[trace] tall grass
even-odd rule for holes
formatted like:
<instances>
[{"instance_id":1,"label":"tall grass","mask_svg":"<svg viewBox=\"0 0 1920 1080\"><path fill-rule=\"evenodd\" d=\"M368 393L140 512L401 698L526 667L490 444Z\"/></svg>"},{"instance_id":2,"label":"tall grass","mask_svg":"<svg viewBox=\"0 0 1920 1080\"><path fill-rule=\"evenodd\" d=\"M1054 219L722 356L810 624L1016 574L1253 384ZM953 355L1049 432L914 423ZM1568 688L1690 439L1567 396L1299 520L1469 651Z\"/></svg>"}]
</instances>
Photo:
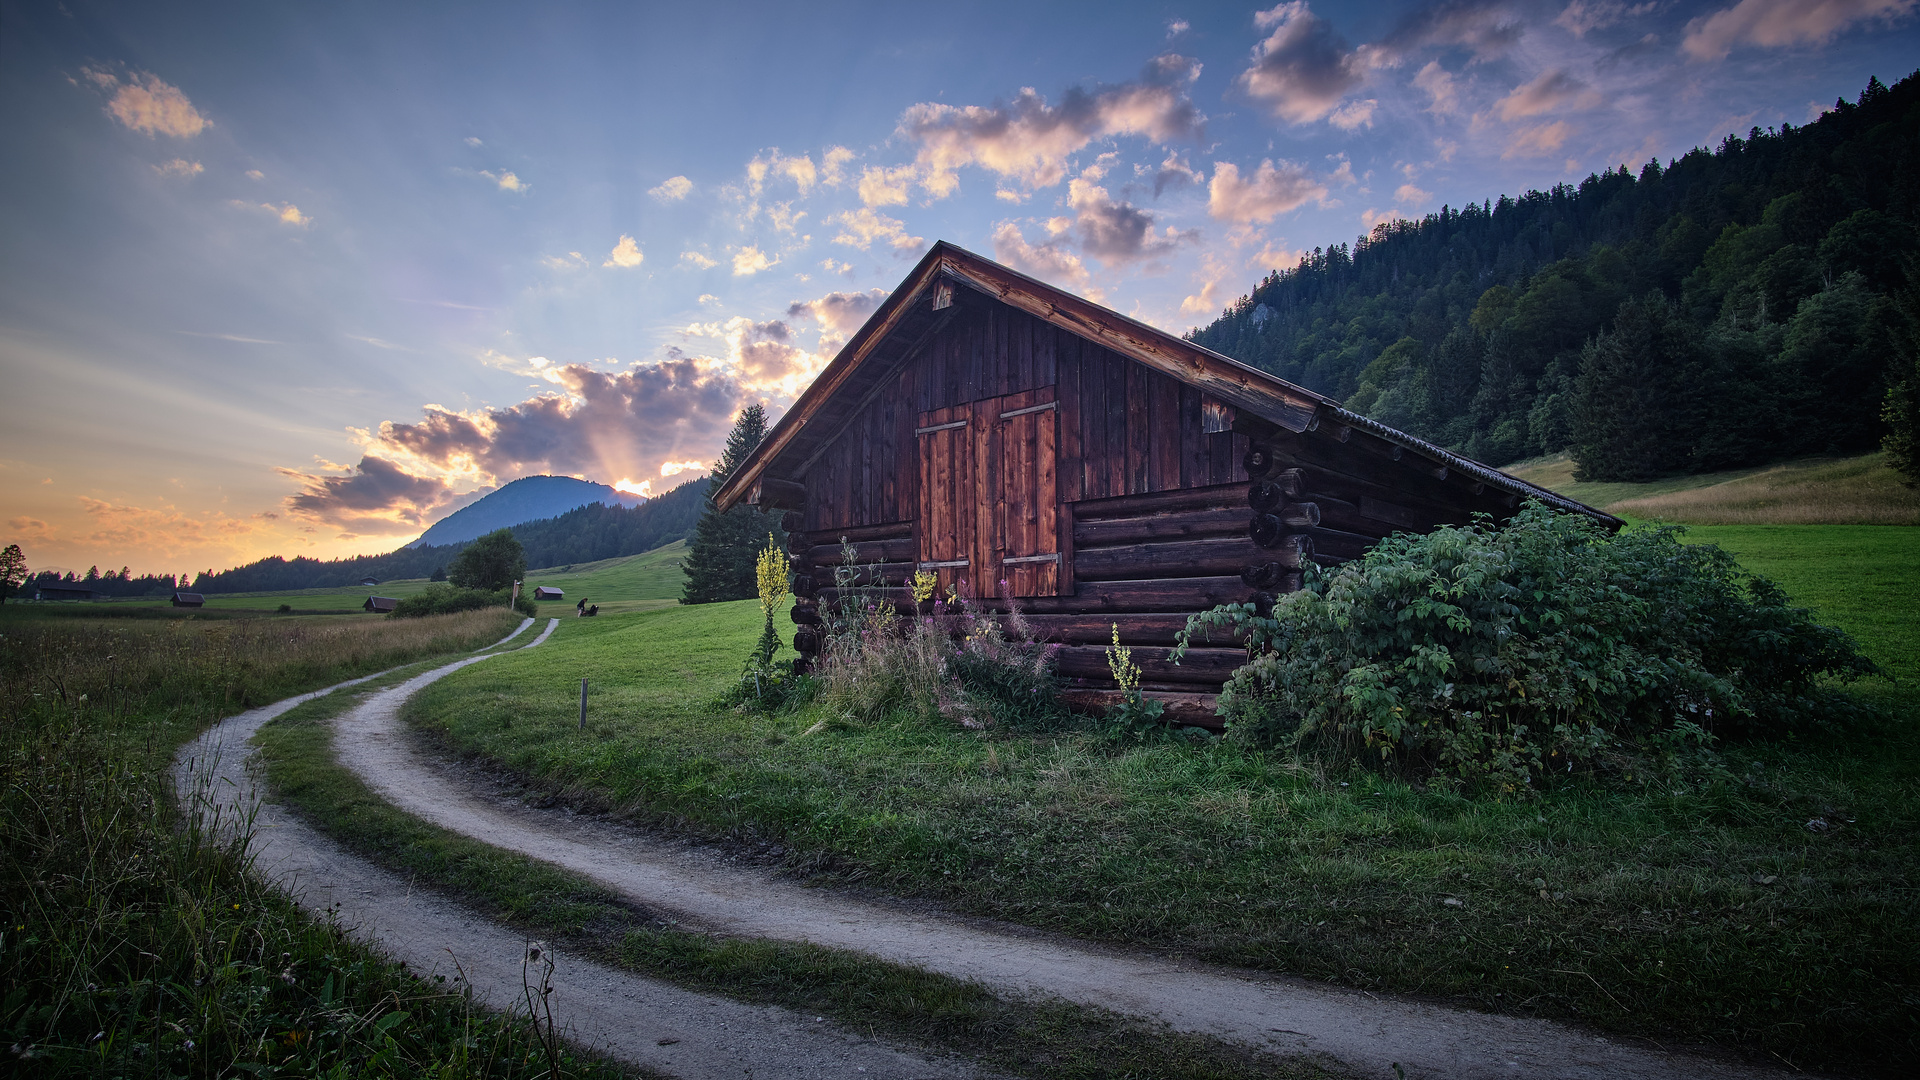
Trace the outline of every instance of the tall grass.
<instances>
[{"instance_id":1,"label":"tall grass","mask_svg":"<svg viewBox=\"0 0 1920 1080\"><path fill-rule=\"evenodd\" d=\"M523 1023L478 1012L459 985L423 980L353 944L328 922L310 917L250 872L248 823L223 831L177 810L167 779L174 746L214 716L374 668L489 643L509 625L503 612L482 612L407 623L98 620L10 615L0 625L0 1027L0 1060L25 1075L220 1076L224 1075L547 1076L550 1064Z\"/></svg>"}]
</instances>

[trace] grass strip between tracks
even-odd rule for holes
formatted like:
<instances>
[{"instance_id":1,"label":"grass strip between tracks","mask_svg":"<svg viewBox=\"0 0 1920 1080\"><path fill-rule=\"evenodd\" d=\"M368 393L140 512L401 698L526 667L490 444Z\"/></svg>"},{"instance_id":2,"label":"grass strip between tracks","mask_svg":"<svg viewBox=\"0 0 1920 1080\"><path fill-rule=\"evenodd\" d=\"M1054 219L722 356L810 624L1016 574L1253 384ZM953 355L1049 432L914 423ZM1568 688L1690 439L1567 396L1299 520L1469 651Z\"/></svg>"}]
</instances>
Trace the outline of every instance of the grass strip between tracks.
<instances>
[{"instance_id":1,"label":"grass strip between tracks","mask_svg":"<svg viewBox=\"0 0 1920 1080\"><path fill-rule=\"evenodd\" d=\"M963 1054L1011 1075L1098 1080L1148 1076L1192 1080L1338 1076L1315 1062L1282 1059L1056 999L1007 999L975 983L842 951L804 944L723 937L689 929L629 904L589 881L534 859L492 847L413 818L381 800L333 758L331 721L372 692L415 674L408 671L302 705L263 727L258 737L272 791L303 817L353 850L518 930L579 954L693 990L830 1017L846 1027Z\"/></svg>"}]
</instances>

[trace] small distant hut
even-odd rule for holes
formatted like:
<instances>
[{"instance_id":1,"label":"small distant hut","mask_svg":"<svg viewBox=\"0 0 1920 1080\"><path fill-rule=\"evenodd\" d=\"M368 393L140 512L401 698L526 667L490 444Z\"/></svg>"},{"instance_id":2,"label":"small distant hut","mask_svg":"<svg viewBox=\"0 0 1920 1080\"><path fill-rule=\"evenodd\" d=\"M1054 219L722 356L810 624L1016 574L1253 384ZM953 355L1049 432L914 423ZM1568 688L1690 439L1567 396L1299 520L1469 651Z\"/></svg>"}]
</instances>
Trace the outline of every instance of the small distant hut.
<instances>
[{"instance_id":1,"label":"small distant hut","mask_svg":"<svg viewBox=\"0 0 1920 1080\"><path fill-rule=\"evenodd\" d=\"M390 613L395 610L399 601L395 598L376 596L369 596L363 605L363 610L374 613Z\"/></svg>"},{"instance_id":2,"label":"small distant hut","mask_svg":"<svg viewBox=\"0 0 1920 1080\"><path fill-rule=\"evenodd\" d=\"M199 608L205 605L204 595L192 592L177 591L172 594L171 606L178 608Z\"/></svg>"},{"instance_id":3,"label":"small distant hut","mask_svg":"<svg viewBox=\"0 0 1920 1080\"><path fill-rule=\"evenodd\" d=\"M380 584L380 580L369 576L361 579L359 584L364 587L372 587Z\"/></svg>"},{"instance_id":4,"label":"small distant hut","mask_svg":"<svg viewBox=\"0 0 1920 1080\"><path fill-rule=\"evenodd\" d=\"M1142 686L1180 720L1209 723L1218 688L1246 656L1225 640L1190 649L1178 666L1168 656L1189 615L1229 601L1263 604L1300 587L1303 566L1352 560L1388 534L1469 522L1479 512L1504 520L1529 498L1618 528L1618 519L1343 409L1340 403L942 242L897 287L714 496L721 510L743 503L783 510L794 572L796 649L807 659L819 651L819 604L835 599L833 572L845 538L863 563L880 563L888 597L907 605L906 576L918 568L938 574L941 590L960 582L989 609L1018 602L1042 633L1063 644L1058 667L1085 705L1115 700L1104 651L1115 626L1145 674Z\"/></svg>"},{"instance_id":5,"label":"small distant hut","mask_svg":"<svg viewBox=\"0 0 1920 1080\"><path fill-rule=\"evenodd\" d=\"M533 599L538 601L559 600L564 599L564 591L559 588L543 586L537 586L533 591Z\"/></svg>"},{"instance_id":6,"label":"small distant hut","mask_svg":"<svg viewBox=\"0 0 1920 1080\"><path fill-rule=\"evenodd\" d=\"M53 601L84 600L89 601L95 599L94 589L75 583L50 583L37 586L35 592L35 599Z\"/></svg>"}]
</instances>

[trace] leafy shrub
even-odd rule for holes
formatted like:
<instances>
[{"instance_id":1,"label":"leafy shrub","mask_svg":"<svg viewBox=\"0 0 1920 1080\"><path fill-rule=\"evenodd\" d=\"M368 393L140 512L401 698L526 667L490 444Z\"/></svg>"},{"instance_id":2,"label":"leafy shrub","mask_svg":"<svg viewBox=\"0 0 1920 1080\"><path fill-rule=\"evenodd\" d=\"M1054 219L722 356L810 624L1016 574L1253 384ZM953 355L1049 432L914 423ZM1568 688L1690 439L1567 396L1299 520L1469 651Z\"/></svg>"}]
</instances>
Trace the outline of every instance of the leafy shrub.
<instances>
[{"instance_id":1,"label":"leafy shrub","mask_svg":"<svg viewBox=\"0 0 1920 1080\"><path fill-rule=\"evenodd\" d=\"M1677 526L1609 534L1590 522L1531 503L1502 528L1483 523L1385 539L1365 556L1330 573L1309 572L1304 590L1282 597L1265 618L1248 605L1227 605L1191 618L1182 641L1213 626L1238 625L1247 635L1253 660L1233 674L1220 699L1231 737L1259 744L1369 759L1506 790L1522 789L1554 773L1592 765L1612 750L1708 743L1718 737L1776 734L1815 723L1825 708L1845 707L1820 685L1827 676L1849 679L1878 671L1845 633L1816 623L1807 610L1788 607L1778 586L1741 570L1729 554L1714 546L1682 545Z\"/></svg>"},{"instance_id":2,"label":"leafy shrub","mask_svg":"<svg viewBox=\"0 0 1920 1080\"><path fill-rule=\"evenodd\" d=\"M1004 615L984 610L965 595L965 582L941 599L933 599L931 575L916 574L910 582L916 613L903 615L892 596L870 585L880 577L876 567L860 568L847 544L843 564L835 569L837 600L822 609L823 642L818 677L821 699L837 710L861 720L873 720L900 708L928 718L943 717L975 730L997 725L1017 729L1043 728L1066 722L1070 717L1059 699L1055 668L1058 646L1043 643L1015 605Z\"/></svg>"},{"instance_id":3,"label":"leafy shrub","mask_svg":"<svg viewBox=\"0 0 1920 1080\"><path fill-rule=\"evenodd\" d=\"M459 588L446 585L429 585L425 590L412 596L400 599L390 617L397 618L409 618L452 613L494 607L510 607L528 617L538 617L538 607L530 597L523 595L514 602L510 588L491 591L479 589Z\"/></svg>"},{"instance_id":4,"label":"leafy shrub","mask_svg":"<svg viewBox=\"0 0 1920 1080\"><path fill-rule=\"evenodd\" d=\"M514 582L524 579L527 563L523 546L510 529L502 528L477 538L460 551L446 568L446 578L454 587L494 591L510 588Z\"/></svg>"}]
</instances>

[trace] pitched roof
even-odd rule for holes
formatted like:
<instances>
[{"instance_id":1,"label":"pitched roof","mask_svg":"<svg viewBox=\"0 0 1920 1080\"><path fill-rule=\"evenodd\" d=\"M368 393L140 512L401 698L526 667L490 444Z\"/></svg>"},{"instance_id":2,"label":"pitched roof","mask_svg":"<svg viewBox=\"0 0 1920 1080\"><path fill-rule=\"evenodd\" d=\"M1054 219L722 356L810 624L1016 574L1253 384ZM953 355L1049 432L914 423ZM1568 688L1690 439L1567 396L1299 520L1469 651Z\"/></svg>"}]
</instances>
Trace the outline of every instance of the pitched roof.
<instances>
[{"instance_id":1,"label":"pitched roof","mask_svg":"<svg viewBox=\"0 0 1920 1080\"><path fill-rule=\"evenodd\" d=\"M1617 529L1620 519L1342 408L1338 402L1206 348L1039 281L945 241L939 241L860 328L713 497L723 511L750 497L766 479L797 479L861 409L886 386L884 377L909 358L960 309L957 305L939 310L921 301L940 288L969 288L1198 388L1213 397L1289 432L1306 433L1331 425L1388 445L1381 448L1397 459L1410 454L1502 492L1589 517Z\"/></svg>"}]
</instances>

